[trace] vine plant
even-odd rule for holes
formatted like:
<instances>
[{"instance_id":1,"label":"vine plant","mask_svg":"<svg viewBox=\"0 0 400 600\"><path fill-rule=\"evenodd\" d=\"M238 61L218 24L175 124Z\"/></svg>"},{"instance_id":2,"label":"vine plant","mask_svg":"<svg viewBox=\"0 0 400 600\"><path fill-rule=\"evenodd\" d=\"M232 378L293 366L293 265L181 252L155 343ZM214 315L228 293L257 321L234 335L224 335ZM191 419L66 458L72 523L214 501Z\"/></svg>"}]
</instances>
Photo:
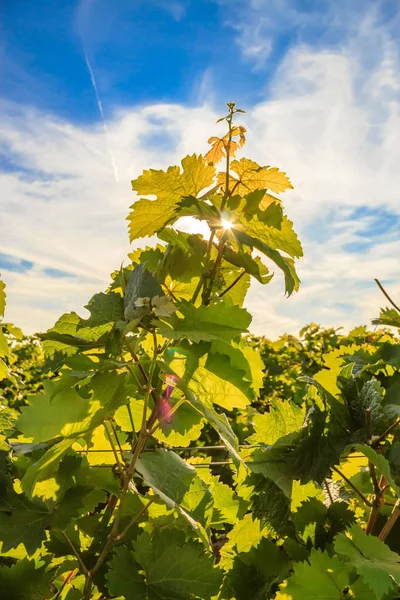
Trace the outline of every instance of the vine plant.
<instances>
[{"instance_id":1,"label":"vine plant","mask_svg":"<svg viewBox=\"0 0 400 600\"><path fill-rule=\"evenodd\" d=\"M264 258L282 271L288 296L300 286L293 261L302 256L301 245L277 195L292 187L286 173L235 156L244 144L246 129L233 121L242 110L228 102L227 131L221 138L210 138L211 150L204 156L186 156L181 167L145 171L131 185L140 196L128 217L131 241L156 234L162 243L131 252L129 265L114 272L108 289L89 300L87 319L68 312L42 338L48 366L56 375L44 382L44 392L31 396L15 420L10 414L2 433L0 508L0 584L7 599L87 600L91 599L161 600L277 598L395 598L400 577L399 556L389 548L389 532L396 525L399 487L396 403L390 390L398 368L398 344L383 337L372 351L359 346L342 349L327 359L326 368L308 382L302 404L277 399L263 415L246 412L263 385L263 364L258 351L244 340L252 318L243 305L251 277L265 285L272 277ZM208 237L179 230L180 217L191 217L207 224ZM205 433L227 450L228 460L212 461L203 442ZM240 445L231 424L251 413L251 436ZM363 456L357 482L347 465ZM7 345L0 340L1 355L7 355ZM216 167L223 159L226 167L220 173Z\"/></svg>"}]
</instances>

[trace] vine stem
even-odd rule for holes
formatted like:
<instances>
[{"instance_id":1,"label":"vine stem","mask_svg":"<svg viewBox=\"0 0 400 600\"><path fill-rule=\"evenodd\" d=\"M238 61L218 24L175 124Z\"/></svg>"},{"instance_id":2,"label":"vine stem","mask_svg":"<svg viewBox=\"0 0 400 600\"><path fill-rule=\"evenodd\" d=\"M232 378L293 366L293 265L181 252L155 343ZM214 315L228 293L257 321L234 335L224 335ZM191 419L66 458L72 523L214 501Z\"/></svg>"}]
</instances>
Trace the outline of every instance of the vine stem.
<instances>
[{"instance_id":1,"label":"vine stem","mask_svg":"<svg viewBox=\"0 0 400 600\"><path fill-rule=\"evenodd\" d=\"M373 437L371 440L371 444L372 446L376 446L381 442L391 433L394 428L400 424L400 418L399 418L390 426L389 426L387 430L381 435L377 437Z\"/></svg>"},{"instance_id":2,"label":"vine stem","mask_svg":"<svg viewBox=\"0 0 400 600\"><path fill-rule=\"evenodd\" d=\"M222 297L228 292L239 282L241 278L245 275L246 271L244 269L236 278L224 291L219 294L220 299Z\"/></svg>"},{"instance_id":3,"label":"vine stem","mask_svg":"<svg viewBox=\"0 0 400 600\"><path fill-rule=\"evenodd\" d=\"M131 345L129 341L125 338L125 343L127 347L130 354L137 365L140 372L142 376L146 386L148 385L148 378L146 372L140 362L139 358L134 350ZM155 403L156 405L158 402L158 398L153 389L152 388L150 392Z\"/></svg>"},{"instance_id":4,"label":"vine stem","mask_svg":"<svg viewBox=\"0 0 400 600\"><path fill-rule=\"evenodd\" d=\"M400 309L391 298L382 285L379 281L378 279L374 279L374 280L382 292L395 309L399 312L400 312Z\"/></svg>"},{"instance_id":5,"label":"vine stem","mask_svg":"<svg viewBox=\"0 0 400 600\"><path fill-rule=\"evenodd\" d=\"M372 481L374 489L374 497L370 514L367 523L365 531L367 535L371 534L374 528L378 518L380 508L383 503L383 495L386 488L386 480L382 475L380 482L378 482L376 474L375 466L369 461L369 467Z\"/></svg>"},{"instance_id":6,"label":"vine stem","mask_svg":"<svg viewBox=\"0 0 400 600\"><path fill-rule=\"evenodd\" d=\"M331 505L334 502L330 488L327 479L326 480L325 478L324 483Z\"/></svg>"},{"instance_id":7,"label":"vine stem","mask_svg":"<svg viewBox=\"0 0 400 600\"><path fill-rule=\"evenodd\" d=\"M115 460L121 477L123 473L123 468L119 459L119 458L116 447L114 443L112 438L111 433L108 428L106 422L104 422L103 425L105 430L106 436L109 442L113 452ZM122 448L121 450L121 456L122 454Z\"/></svg>"},{"instance_id":8,"label":"vine stem","mask_svg":"<svg viewBox=\"0 0 400 600\"><path fill-rule=\"evenodd\" d=\"M400 509L399 511L400 502L398 499L393 508L392 512L384 526L378 536L378 540L385 541L393 527L400 515Z\"/></svg>"},{"instance_id":9,"label":"vine stem","mask_svg":"<svg viewBox=\"0 0 400 600\"><path fill-rule=\"evenodd\" d=\"M150 365L148 377L144 371L144 376L146 379L146 390L143 411L142 423L138 439L132 443L133 456L128 468L122 471L122 477L123 483L119 498L119 502L116 514L108 538L92 570L86 570L86 578L84 590L83 600L90 600L93 583L93 578L102 566L113 546L118 539L118 530L130 482L133 475L137 459L144 448L147 440L147 409L149 398L152 392L152 381L156 364L157 354L157 335L153 329L153 357Z\"/></svg>"},{"instance_id":10,"label":"vine stem","mask_svg":"<svg viewBox=\"0 0 400 600\"><path fill-rule=\"evenodd\" d=\"M207 273L208 266L210 261L211 251L215 235L215 231L214 228L211 232L208 245L204 271L197 285L192 297L191 301L194 305L203 287L203 303L208 306L213 284L213 279L222 260L223 251L225 246L225 242L222 238L219 243L217 258L209 275L209 281L207 286L205 285L206 281L205 273ZM221 203L220 212L221 214L231 193L229 189L230 163L230 150L232 139L232 124L234 112L234 104L228 104L229 113L226 119L228 123L228 141L224 145L226 155L225 186L224 195Z\"/></svg>"},{"instance_id":11,"label":"vine stem","mask_svg":"<svg viewBox=\"0 0 400 600\"><path fill-rule=\"evenodd\" d=\"M150 506L155 500L155 498L151 498L150 500L139 512L130 522L121 533L116 536L114 540L119 541L125 537L125 536L129 530L140 518L146 512Z\"/></svg>"},{"instance_id":12,"label":"vine stem","mask_svg":"<svg viewBox=\"0 0 400 600\"><path fill-rule=\"evenodd\" d=\"M334 466L333 465L332 470L336 472L358 495L368 507L372 507L372 504L360 490L336 467Z\"/></svg>"},{"instance_id":13,"label":"vine stem","mask_svg":"<svg viewBox=\"0 0 400 600\"><path fill-rule=\"evenodd\" d=\"M85 576L87 576L89 572L80 555L76 549L72 542L65 532L62 532L63 535L67 543L71 549L74 555L77 559L81 570Z\"/></svg>"}]
</instances>

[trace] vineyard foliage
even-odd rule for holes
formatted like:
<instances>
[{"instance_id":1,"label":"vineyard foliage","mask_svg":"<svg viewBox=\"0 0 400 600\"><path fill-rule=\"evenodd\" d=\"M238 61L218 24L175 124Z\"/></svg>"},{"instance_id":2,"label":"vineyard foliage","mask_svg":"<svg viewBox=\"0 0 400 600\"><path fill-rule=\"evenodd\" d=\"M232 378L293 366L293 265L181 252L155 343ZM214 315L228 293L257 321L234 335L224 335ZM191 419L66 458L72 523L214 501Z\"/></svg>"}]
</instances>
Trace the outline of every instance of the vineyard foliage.
<instances>
[{"instance_id":1,"label":"vineyard foliage","mask_svg":"<svg viewBox=\"0 0 400 600\"><path fill-rule=\"evenodd\" d=\"M360 326L348 335L312 324L302 330L298 338L286 335L274 342L249 335L251 316L243 304L252 279L267 285L276 270L282 276L287 296L300 289L295 262L302 254L301 245L283 208L281 194L292 186L285 172L236 156L245 143L245 128L233 122L240 110L231 102L223 119L228 133L211 139L208 154L185 156L180 166L146 171L131 183L138 196L128 217L130 241L157 235L158 243L131 252L128 264L113 272L109 288L88 300L86 316L66 313L40 339L24 337L18 329L4 322L0 334L0 589L6 600L195 600L306 600L393 600L400 597L399 495L400 491L400 345L396 329L400 324L400 312L395 305L382 310L374 332ZM205 222L209 237L180 230L181 216ZM5 285L0 284L0 315L5 315Z\"/></svg>"}]
</instances>

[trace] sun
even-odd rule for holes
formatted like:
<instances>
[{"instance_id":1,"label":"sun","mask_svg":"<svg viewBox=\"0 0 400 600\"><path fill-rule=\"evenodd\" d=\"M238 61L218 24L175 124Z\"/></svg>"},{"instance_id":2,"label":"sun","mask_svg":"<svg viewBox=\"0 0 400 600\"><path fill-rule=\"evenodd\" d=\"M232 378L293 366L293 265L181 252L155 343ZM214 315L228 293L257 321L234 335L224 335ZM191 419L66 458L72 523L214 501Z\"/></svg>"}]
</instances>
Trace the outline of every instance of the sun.
<instances>
[{"instance_id":1,"label":"sun","mask_svg":"<svg viewBox=\"0 0 400 600\"><path fill-rule=\"evenodd\" d=\"M230 221L227 220L222 218L221 220L221 224L224 229L227 230L231 229L233 225Z\"/></svg>"}]
</instances>

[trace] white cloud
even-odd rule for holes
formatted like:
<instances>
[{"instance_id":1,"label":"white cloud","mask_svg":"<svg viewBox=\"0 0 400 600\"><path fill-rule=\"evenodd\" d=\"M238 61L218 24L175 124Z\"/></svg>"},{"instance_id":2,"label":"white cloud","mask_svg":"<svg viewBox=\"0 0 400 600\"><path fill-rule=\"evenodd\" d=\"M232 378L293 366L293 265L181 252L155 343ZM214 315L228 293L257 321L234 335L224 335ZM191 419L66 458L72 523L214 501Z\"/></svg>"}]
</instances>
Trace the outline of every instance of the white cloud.
<instances>
[{"instance_id":1,"label":"white cloud","mask_svg":"<svg viewBox=\"0 0 400 600\"><path fill-rule=\"evenodd\" d=\"M375 276L389 283L392 295L400 294L400 273L398 265L400 237L396 231L373 234L374 219L379 224L379 209L390 215L399 214L400 163L400 110L397 48L383 30L369 22L345 50L316 51L300 44L290 51L278 69L267 99L251 109L245 119L249 133L245 154L263 164L278 166L289 173L296 189L282 198L304 244L305 257L298 265L303 284L299 293L288 300L283 298L283 284L279 272L274 282L264 287L253 285L247 306L254 314L253 331L275 336L286 330L294 332L311 319L329 325L350 327L370 320L386 302L371 282ZM35 263L34 270L24 273L2 272L8 287L7 317L29 331L48 328L63 311L80 310L92 294L106 287L109 273L120 265L129 250L125 218L134 199L129 182L145 168L164 168L179 161L185 154L204 151L208 137L216 132L216 113L208 106L189 108L178 105L156 105L115 111L108 125L108 142L117 165L121 183L116 184L102 125L78 126L26 107L3 103L0 118L0 154L16 167L1 174L1 224L0 251ZM369 59L363 51L366 34L372 46L379 41L382 60ZM74 277L50 278L42 269L51 267L70 273ZM347 245L367 240L367 250L351 253Z\"/></svg>"}]
</instances>

